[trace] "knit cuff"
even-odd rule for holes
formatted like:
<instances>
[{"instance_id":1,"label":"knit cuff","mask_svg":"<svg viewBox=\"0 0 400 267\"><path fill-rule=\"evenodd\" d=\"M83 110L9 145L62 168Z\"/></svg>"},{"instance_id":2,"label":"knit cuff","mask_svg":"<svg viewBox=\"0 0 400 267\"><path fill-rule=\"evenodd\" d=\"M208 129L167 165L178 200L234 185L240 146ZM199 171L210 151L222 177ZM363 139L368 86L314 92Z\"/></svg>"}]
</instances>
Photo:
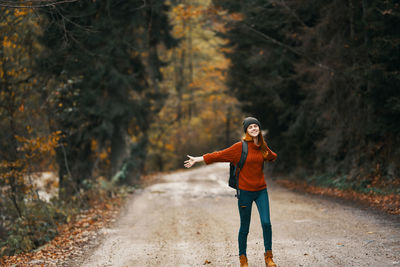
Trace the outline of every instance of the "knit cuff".
<instances>
[{"instance_id":1,"label":"knit cuff","mask_svg":"<svg viewBox=\"0 0 400 267\"><path fill-rule=\"evenodd\" d=\"M211 154L206 154L202 156L204 157L203 158L206 165L207 163L207 165L213 163L212 158L210 155Z\"/></svg>"}]
</instances>

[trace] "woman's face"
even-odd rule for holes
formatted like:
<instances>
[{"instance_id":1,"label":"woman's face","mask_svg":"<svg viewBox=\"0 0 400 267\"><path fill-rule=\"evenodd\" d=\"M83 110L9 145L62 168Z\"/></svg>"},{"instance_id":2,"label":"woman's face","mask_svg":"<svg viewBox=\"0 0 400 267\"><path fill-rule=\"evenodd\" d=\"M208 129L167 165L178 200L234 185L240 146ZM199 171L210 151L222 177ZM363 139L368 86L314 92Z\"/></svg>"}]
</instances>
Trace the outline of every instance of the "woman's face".
<instances>
[{"instance_id":1,"label":"woman's face","mask_svg":"<svg viewBox=\"0 0 400 267\"><path fill-rule=\"evenodd\" d=\"M256 124L250 124L247 129L248 134L252 137L257 137L259 134L260 130L258 125Z\"/></svg>"}]
</instances>

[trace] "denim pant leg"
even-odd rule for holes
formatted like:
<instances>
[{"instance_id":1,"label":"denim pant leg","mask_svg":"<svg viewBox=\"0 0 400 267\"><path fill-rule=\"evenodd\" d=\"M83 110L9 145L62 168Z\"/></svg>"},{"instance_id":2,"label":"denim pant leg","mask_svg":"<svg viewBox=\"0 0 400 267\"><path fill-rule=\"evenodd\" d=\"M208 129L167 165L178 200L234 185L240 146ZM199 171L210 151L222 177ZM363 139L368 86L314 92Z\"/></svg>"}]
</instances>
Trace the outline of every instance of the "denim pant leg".
<instances>
[{"instance_id":1,"label":"denim pant leg","mask_svg":"<svg viewBox=\"0 0 400 267\"><path fill-rule=\"evenodd\" d=\"M260 191L259 194L255 200L259 213L262 227L265 251L271 250L272 248L272 229L270 219L270 215L269 202L267 189Z\"/></svg>"},{"instance_id":2,"label":"denim pant leg","mask_svg":"<svg viewBox=\"0 0 400 267\"><path fill-rule=\"evenodd\" d=\"M240 227L238 237L239 251L239 255L246 255L247 243L247 238L249 231L251 216L252 204L253 200L253 196L252 192L241 190L240 189L240 193L238 201L238 206L240 217Z\"/></svg>"}]
</instances>

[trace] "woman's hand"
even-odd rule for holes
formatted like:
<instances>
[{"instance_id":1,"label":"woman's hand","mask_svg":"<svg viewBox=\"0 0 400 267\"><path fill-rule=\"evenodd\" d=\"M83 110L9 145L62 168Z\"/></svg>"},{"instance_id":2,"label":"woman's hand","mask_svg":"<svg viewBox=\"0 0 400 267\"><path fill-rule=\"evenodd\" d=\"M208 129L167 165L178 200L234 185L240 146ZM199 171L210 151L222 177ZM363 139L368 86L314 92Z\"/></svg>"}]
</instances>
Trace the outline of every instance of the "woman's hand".
<instances>
[{"instance_id":1,"label":"woman's hand","mask_svg":"<svg viewBox=\"0 0 400 267\"><path fill-rule=\"evenodd\" d=\"M195 157L188 155L187 156L189 159L184 162L184 166L187 168L189 168L193 166L196 162L200 162L203 161L203 157L202 156L200 157Z\"/></svg>"}]
</instances>

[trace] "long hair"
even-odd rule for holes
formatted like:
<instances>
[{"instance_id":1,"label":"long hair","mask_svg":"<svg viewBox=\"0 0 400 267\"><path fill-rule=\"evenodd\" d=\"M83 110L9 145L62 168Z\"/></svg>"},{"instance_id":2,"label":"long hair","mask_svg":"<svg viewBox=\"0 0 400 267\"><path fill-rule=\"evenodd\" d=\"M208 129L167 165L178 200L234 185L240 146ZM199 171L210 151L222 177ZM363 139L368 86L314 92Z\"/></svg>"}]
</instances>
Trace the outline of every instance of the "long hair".
<instances>
[{"instance_id":1,"label":"long hair","mask_svg":"<svg viewBox=\"0 0 400 267\"><path fill-rule=\"evenodd\" d=\"M263 156L264 160L267 160L267 158L270 152L269 152L270 150L267 145L267 144L264 139L261 132L261 128L258 137L259 142L261 151ZM253 138L249 135L247 131L246 130L245 136L243 138L244 141L253 141Z\"/></svg>"}]
</instances>

